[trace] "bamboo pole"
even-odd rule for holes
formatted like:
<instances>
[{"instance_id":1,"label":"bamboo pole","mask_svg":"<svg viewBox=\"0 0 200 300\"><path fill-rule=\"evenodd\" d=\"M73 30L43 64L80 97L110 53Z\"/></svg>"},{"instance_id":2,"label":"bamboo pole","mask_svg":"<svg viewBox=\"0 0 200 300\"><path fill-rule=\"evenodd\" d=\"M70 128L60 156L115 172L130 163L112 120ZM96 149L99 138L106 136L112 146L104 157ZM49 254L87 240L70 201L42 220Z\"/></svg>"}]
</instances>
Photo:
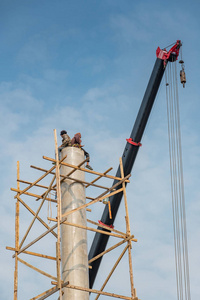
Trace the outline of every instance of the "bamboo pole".
<instances>
[{"instance_id":1,"label":"bamboo pole","mask_svg":"<svg viewBox=\"0 0 200 300\"><path fill-rule=\"evenodd\" d=\"M63 224L76 227L79 228L96 232L103 234L109 235L115 237L121 238L125 238L126 236L126 234L112 228L108 228L107 226L102 226L102 225L95 222L93 222L97 224L97 226L102 227L108 231L105 231L93 228L86 226L82 226L78 224L72 223L66 221L61 223ZM137 239L133 239L134 235L131 235L131 239L130 240L134 242L137 242ZM57 219L53 218L48 218L50 221L57 222ZM116 232L119 234L114 234L110 233L110 231Z\"/></svg>"},{"instance_id":2,"label":"bamboo pole","mask_svg":"<svg viewBox=\"0 0 200 300\"><path fill-rule=\"evenodd\" d=\"M56 260L56 257L49 256L44 254L37 253L29 251L24 251L23 254L26 254L39 257L42 258L44 258L52 260ZM12 247L6 247L7 250L16 251L16 249Z\"/></svg>"},{"instance_id":3,"label":"bamboo pole","mask_svg":"<svg viewBox=\"0 0 200 300\"><path fill-rule=\"evenodd\" d=\"M104 251L99 254L91 259L91 260L88 261L88 263L90 263L96 260L105 254L109 253L111 251L120 246L124 243L133 238L133 236L129 236L131 237L128 237L116 244Z\"/></svg>"},{"instance_id":4,"label":"bamboo pole","mask_svg":"<svg viewBox=\"0 0 200 300\"><path fill-rule=\"evenodd\" d=\"M69 176L75 172L77 170L75 169L73 170L66 175ZM85 160L81 162L78 166L79 167L85 163L88 159L85 159ZM36 169L44 171L45 170L37 167L31 166L32 168L36 168ZM65 160L66 156L64 156L59 162L59 163ZM52 190L56 190L56 183L52 188ZM63 177L61 181L59 182L62 183L65 179L65 177L61 176ZM49 174L54 174L54 175L56 174L52 172ZM39 186L41 185L37 185L37 184L34 186ZM40 199L36 199L36 201L38 200ZM43 193L42 196L44 195ZM41 187L43 187L42 185Z\"/></svg>"},{"instance_id":5,"label":"bamboo pole","mask_svg":"<svg viewBox=\"0 0 200 300\"><path fill-rule=\"evenodd\" d=\"M57 198L57 236L56 251L56 255L57 261L56 259L57 265L57 276L59 292L60 300L62 300L61 278L61 260L60 245L61 241L60 234L60 230L61 212L61 194L60 179L59 162L58 151L57 136L56 129L54 129L55 150L56 158L56 180Z\"/></svg>"},{"instance_id":6,"label":"bamboo pole","mask_svg":"<svg viewBox=\"0 0 200 300\"><path fill-rule=\"evenodd\" d=\"M19 254L21 253L38 241L45 236L50 232L52 232L56 227L57 229L57 224L56 224L50 228L42 234L27 245L21 249L20 250L18 253ZM74 210L70 211L69 212L65 214L65 218L60 222L60 224L64 223L67 219L67 215L73 212L88 206L97 202L100 201L107 192L103 192L99 197L101 198L97 198L89 203L82 206L81 207ZM129 174L109 189L109 190L113 190L114 189L128 178L132 175Z\"/></svg>"},{"instance_id":7,"label":"bamboo pole","mask_svg":"<svg viewBox=\"0 0 200 300\"><path fill-rule=\"evenodd\" d=\"M31 184L33 184L31 182L19 179L18 181L17 179L18 182L30 185ZM48 186L43 185L39 184L36 184L33 186L41 188L48 189ZM53 189L52 187L52 190L57 190L55 188Z\"/></svg>"},{"instance_id":8,"label":"bamboo pole","mask_svg":"<svg viewBox=\"0 0 200 300\"><path fill-rule=\"evenodd\" d=\"M56 183L52 188L52 190L56 190ZM62 158L59 162L59 163L65 159L66 157L66 156ZM50 172L50 174L56 175L55 174L55 173ZM45 193L44 192L41 196L43 197ZM36 201L40 199L39 198L37 199L36 200ZM55 201L56 203L58 202L56 201ZM31 167L33 167L32 165Z\"/></svg>"},{"instance_id":9,"label":"bamboo pole","mask_svg":"<svg viewBox=\"0 0 200 300\"><path fill-rule=\"evenodd\" d=\"M92 221L88 219L87 218L87 222L102 228L108 230L106 231L114 232L120 235L125 237L126 235L126 233L124 233L113 228L111 228L107 226L105 226L96 222ZM57 218L52 218L48 217L49 222L50 221L57 222ZM100 232L99 231L99 230L97 231L97 229L94 229L94 231ZM62 223L65 224L69 224L66 222ZM73 223L73 225L77 225L75 224ZM102 233L104 232L102 231L101 231ZM133 240L136 241L136 240L137 239ZM90 230L89 228L88 230ZM134 235L133 236L134 238Z\"/></svg>"},{"instance_id":10,"label":"bamboo pole","mask_svg":"<svg viewBox=\"0 0 200 300\"><path fill-rule=\"evenodd\" d=\"M67 212L68 213L63 214L62 217L66 217L66 216L79 210L89 206L96 203L101 201L109 196L109 197L113 195L122 191L124 189L120 189L113 192L108 195L107 195L104 194L106 194L110 191L109 190L112 190L112 188L110 188L108 191L103 193L99 196L95 198L95 199L88 203L76 208L72 210ZM104 195L106 195L105 196L101 196Z\"/></svg>"},{"instance_id":11,"label":"bamboo pole","mask_svg":"<svg viewBox=\"0 0 200 300\"><path fill-rule=\"evenodd\" d=\"M79 164L78 163L78 167L77 165L78 169L74 169L67 174L66 176L68 176L72 175L75 171L79 170L79 169L84 163L88 161L88 158L87 158L84 160ZM63 182L65 180L65 176L62 180Z\"/></svg>"},{"instance_id":12,"label":"bamboo pole","mask_svg":"<svg viewBox=\"0 0 200 300\"><path fill-rule=\"evenodd\" d=\"M85 185L101 188L107 190L110 188L104 186L93 184L95 183L83 181L75 178L69 177L71 176L64 175L65 179L67 179L78 182L78 183L87 184Z\"/></svg>"},{"instance_id":13,"label":"bamboo pole","mask_svg":"<svg viewBox=\"0 0 200 300\"><path fill-rule=\"evenodd\" d=\"M121 180L122 178L110 175L109 175L102 173L91 170L90 170L83 168L73 165L72 165L68 163L63 162L60 164L62 164L66 166L70 167L74 169L74 168L82 171L96 175L97 175L108 178L117 180ZM44 156L43 157L43 158L50 161L54 162L57 160ZM130 182L130 181L126 179L127 181L125 182Z\"/></svg>"},{"instance_id":14,"label":"bamboo pole","mask_svg":"<svg viewBox=\"0 0 200 300\"><path fill-rule=\"evenodd\" d=\"M132 259L131 252L132 245L131 244L131 240L129 240L128 243L128 249L129 267L130 279L131 289L131 293L132 297L135 297L135 293L133 277ZM130 236L130 224L128 208L127 198L126 191L125 183L124 182L122 183L124 199L125 206L126 218L125 216L126 222L126 231L128 236ZM124 172L123 167L122 158L120 158L120 165L121 177L124 178Z\"/></svg>"},{"instance_id":15,"label":"bamboo pole","mask_svg":"<svg viewBox=\"0 0 200 300\"><path fill-rule=\"evenodd\" d=\"M130 225L129 216L128 207L127 198L126 191L125 182L122 183L123 193L124 197L125 209L127 220L126 224L127 230L127 234L130 235ZM124 173L122 161L122 158L120 158L120 169L122 178L124 178Z\"/></svg>"},{"instance_id":16,"label":"bamboo pole","mask_svg":"<svg viewBox=\"0 0 200 300\"><path fill-rule=\"evenodd\" d=\"M41 199L43 199L43 196L41 195L36 194L27 192L24 192L23 194L33 197ZM20 194L21 195L22 190L13 188L11 188L11 191L14 191ZM58 202L55 200L50 199L52 198L46 198L47 201L50 201L56 203ZM17 194L15 197L17 198Z\"/></svg>"},{"instance_id":17,"label":"bamboo pole","mask_svg":"<svg viewBox=\"0 0 200 300\"><path fill-rule=\"evenodd\" d=\"M79 182L85 184L89 186L92 186L100 188L105 189L107 190L108 188L104 186L93 184L95 183L90 182L82 181L75 178L73 178L67 175L60 175L61 178L62 176L61 182L66 179L68 179ZM47 170L36 167L35 168L46 172ZM75 172L77 170L79 170L81 169L77 167L78 168L74 168ZM52 175L55 175L55 172L51 172ZM29 193L26 193L26 191L23 193L29 195ZM11 189L15 191L17 190L15 189ZM42 196L39 197L42 198ZM75 167L77 166L73 166ZM22 192L21 190L20 192Z\"/></svg>"},{"instance_id":18,"label":"bamboo pole","mask_svg":"<svg viewBox=\"0 0 200 300\"><path fill-rule=\"evenodd\" d=\"M18 257L18 261L19 261L30 268L40 273L41 274L54 280L57 280L57 278L45 272L38 268L37 268L23 260Z\"/></svg>"},{"instance_id":19,"label":"bamboo pole","mask_svg":"<svg viewBox=\"0 0 200 300\"><path fill-rule=\"evenodd\" d=\"M114 272L119 263L123 257L129 246L128 244L124 249L114 265L112 269L106 279L100 290L100 291L104 291L103 290L108 282L110 278ZM100 298L100 293L95 299L96 300L98 300L99 296Z\"/></svg>"},{"instance_id":20,"label":"bamboo pole","mask_svg":"<svg viewBox=\"0 0 200 300\"><path fill-rule=\"evenodd\" d=\"M22 205L24 205L24 206L31 214L35 216L35 212L22 200L18 195L18 198L17 198ZM46 227L47 229L51 228L38 216L37 217L38 221L42 223L41 224L45 225L43 226ZM57 238L57 234L53 231L52 230L52 234Z\"/></svg>"},{"instance_id":21,"label":"bamboo pole","mask_svg":"<svg viewBox=\"0 0 200 300\"><path fill-rule=\"evenodd\" d=\"M87 222L88 222L94 225L98 226L107 230L112 231L121 235L127 236L126 235L126 234L113 228L111 228L107 226L105 226L103 225L88 219L87 218Z\"/></svg>"},{"instance_id":22,"label":"bamboo pole","mask_svg":"<svg viewBox=\"0 0 200 300\"><path fill-rule=\"evenodd\" d=\"M110 219L112 219L111 205L109 200L108 202L109 214Z\"/></svg>"},{"instance_id":23,"label":"bamboo pole","mask_svg":"<svg viewBox=\"0 0 200 300\"><path fill-rule=\"evenodd\" d=\"M36 219L37 218L40 211L46 199L46 197L51 189L52 186L55 179L55 176L54 176L46 192L45 193L45 194L41 203L40 204L40 205L37 211L34 216L34 217L27 230L20 244L19 248L21 248L23 244L31 229Z\"/></svg>"},{"instance_id":24,"label":"bamboo pole","mask_svg":"<svg viewBox=\"0 0 200 300\"><path fill-rule=\"evenodd\" d=\"M103 177L102 175L99 175L97 178L92 181L92 183L94 183L99 180L99 179ZM113 169L112 167L110 168L103 173L105 175ZM86 186L86 189L89 185L89 184Z\"/></svg>"},{"instance_id":25,"label":"bamboo pole","mask_svg":"<svg viewBox=\"0 0 200 300\"><path fill-rule=\"evenodd\" d=\"M30 300L34 300L38 299L39 300L43 300L47 298L59 290L60 289L56 286L46 291L35 297L30 299ZM62 288L66 287L69 283L70 282L67 282L62 284Z\"/></svg>"},{"instance_id":26,"label":"bamboo pole","mask_svg":"<svg viewBox=\"0 0 200 300\"><path fill-rule=\"evenodd\" d=\"M53 230L57 228L57 224L56 224L50 228L35 239L31 242L25 246L21 249L19 250L18 254L22 253L23 252L37 242L49 233L52 232L53 232ZM13 259L15 256L14 254Z\"/></svg>"},{"instance_id":27,"label":"bamboo pole","mask_svg":"<svg viewBox=\"0 0 200 300\"><path fill-rule=\"evenodd\" d=\"M40 181L44 178L55 169L55 166L53 166L50 170L46 171L46 173L42 175L42 176L32 183L27 187L23 190L19 192L19 196L20 195L24 193ZM16 199L16 196L15 197Z\"/></svg>"},{"instance_id":28,"label":"bamboo pole","mask_svg":"<svg viewBox=\"0 0 200 300\"><path fill-rule=\"evenodd\" d=\"M104 196L107 194L112 190L113 190L119 185L123 182L126 181L126 178L129 178L131 175L130 174L126 176L125 179L123 179L121 180L106 191L101 194L101 195L97 197L92 201L89 203L79 207L79 208L74 209L62 215L62 217L64 217L76 211L89 206L104 199L108 197L108 196ZM120 188L119 190L112 192L114 193L109 194L109 197L112 195L115 195L113 194L118 193L122 191Z\"/></svg>"},{"instance_id":29,"label":"bamboo pole","mask_svg":"<svg viewBox=\"0 0 200 300\"><path fill-rule=\"evenodd\" d=\"M15 222L15 258L15 263L14 280L14 300L17 300L18 296L18 260L19 242L19 209L20 209L19 205L19 201L17 198L16 205ZM20 179L20 170L19 161L17 161L17 179ZM20 184L17 180L17 189L20 189Z\"/></svg>"},{"instance_id":30,"label":"bamboo pole","mask_svg":"<svg viewBox=\"0 0 200 300\"><path fill-rule=\"evenodd\" d=\"M78 286L72 285L71 286L70 284L65 287L67 288L75 289L87 292L92 293L108 296L120 299L129 300L138 300L138 298L136 297L132 298L134 297L127 297L125 296L112 293L105 292L93 289L89 289Z\"/></svg>"},{"instance_id":31,"label":"bamboo pole","mask_svg":"<svg viewBox=\"0 0 200 300\"><path fill-rule=\"evenodd\" d=\"M63 224L76 227L79 228L80 228L91 231L98 232L102 234L109 235L114 237L121 238L123 239L124 237L124 235L115 234L110 232L105 231L96 229L89 227L80 225L73 223L72 223L65 221Z\"/></svg>"}]
</instances>

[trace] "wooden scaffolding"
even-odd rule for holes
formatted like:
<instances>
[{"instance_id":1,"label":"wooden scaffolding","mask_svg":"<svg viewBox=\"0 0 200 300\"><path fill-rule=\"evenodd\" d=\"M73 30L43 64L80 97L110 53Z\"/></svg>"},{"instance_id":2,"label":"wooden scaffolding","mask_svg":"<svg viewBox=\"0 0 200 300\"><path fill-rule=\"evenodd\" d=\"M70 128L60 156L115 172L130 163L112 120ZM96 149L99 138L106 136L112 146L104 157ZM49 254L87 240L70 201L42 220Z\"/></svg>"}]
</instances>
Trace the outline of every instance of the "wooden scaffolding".
<instances>
[{"instance_id":1,"label":"wooden scaffolding","mask_svg":"<svg viewBox=\"0 0 200 300\"><path fill-rule=\"evenodd\" d=\"M6 247L7 250L14 251L15 266L14 273L14 300L20 300L18 294L18 282L19 278L18 269L18 262L45 276L50 279L49 284L50 288L29 299L32 300L42 300L47 298L56 293L60 294L58 299L62 300L62 295L66 288L75 289L89 292L96 295L96 300L102 295L109 296L114 298L130 300L138 300L134 286L132 264L132 256L131 252L132 246L132 242L138 242L131 233L125 182L129 182L130 174L125 177L121 157L120 160L121 178L107 174L113 169L111 168L102 173L86 169L84 167L86 160L77 166L69 164L64 162L65 157L59 161L58 156L57 135L54 129L56 159L43 156L43 159L47 160L53 164L49 170L34 166L30 167L40 171L44 174L33 182L31 182L20 179L20 171L19 162L17 162L17 188L10 188L17 194L13 197L16 199L15 222L15 247ZM112 237L120 239L120 241L97 256L91 259L88 263L88 268L90 268L90 263L122 245L125 244L125 247L107 276L104 283L99 290L89 289L79 286L71 285L70 282L63 282L61 274L61 247L60 228L62 224L78 227L83 229L108 235ZM92 224L94 227L84 226L67 222L67 216L78 210L84 209L91 211L90 207L96 203L103 202L108 205L110 217L112 219L112 212L110 206L109 197L119 192L123 192L125 211L126 232L122 232L118 230L92 220L87 218L87 223ZM95 178L89 182L80 182L87 188L92 187L104 190L101 194L94 198L90 197L86 197L88 203L61 215L61 196L60 185L66 178L75 181L77 179L69 177L78 170L89 173ZM130 281L131 290L130 291L130 296L119 295L112 292L107 292L103 290L126 252L128 254ZM20 254L37 257L39 259L44 258L48 261L55 261L56 267L56 275L50 274L20 258ZM42 239L48 235L54 240L55 253L54 257L47 254L42 254L37 252L29 251L29 248L42 240ZM20 241L19 229L21 220L23 216L19 219L21 205L32 215L32 219L22 239ZM56 223L50 227L48 223L39 215L45 203L56 206L54 210L56 213L53 219L50 215L46 218L50 221ZM46 229L35 238L25 245L25 243L36 220ZM114 186L108 187L96 184L102 177L109 181L114 179L118 181ZM66 176L60 175L60 166L63 165L71 168L71 170ZM39 203L37 209L33 210L28 203L30 197ZM43 184L43 180L50 181L49 185ZM27 187L20 189L20 182ZM97 227L107 230L100 230L96 228ZM53 200L52 193L55 195ZM44 250L42 246L41 252ZM24 201L23 197L27 198Z\"/></svg>"}]
</instances>

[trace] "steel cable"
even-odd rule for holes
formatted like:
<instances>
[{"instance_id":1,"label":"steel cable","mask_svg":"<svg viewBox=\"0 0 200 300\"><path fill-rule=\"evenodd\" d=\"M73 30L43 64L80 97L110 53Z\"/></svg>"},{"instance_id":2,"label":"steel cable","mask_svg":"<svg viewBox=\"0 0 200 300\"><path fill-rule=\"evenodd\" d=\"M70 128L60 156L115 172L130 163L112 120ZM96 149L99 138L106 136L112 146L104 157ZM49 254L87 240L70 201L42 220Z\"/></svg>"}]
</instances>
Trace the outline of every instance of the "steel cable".
<instances>
[{"instance_id":1,"label":"steel cable","mask_svg":"<svg viewBox=\"0 0 200 300\"><path fill-rule=\"evenodd\" d=\"M176 273L177 295L178 300L190 300L190 288L189 271L188 252L187 237L186 222L185 203L183 173L182 158L181 139L180 122L179 101L177 79L177 70L176 63L168 63L168 68L165 74L166 82L166 95L167 109L168 129L169 145L170 167L171 186L172 202L173 224L174 237L175 259Z\"/></svg>"}]
</instances>

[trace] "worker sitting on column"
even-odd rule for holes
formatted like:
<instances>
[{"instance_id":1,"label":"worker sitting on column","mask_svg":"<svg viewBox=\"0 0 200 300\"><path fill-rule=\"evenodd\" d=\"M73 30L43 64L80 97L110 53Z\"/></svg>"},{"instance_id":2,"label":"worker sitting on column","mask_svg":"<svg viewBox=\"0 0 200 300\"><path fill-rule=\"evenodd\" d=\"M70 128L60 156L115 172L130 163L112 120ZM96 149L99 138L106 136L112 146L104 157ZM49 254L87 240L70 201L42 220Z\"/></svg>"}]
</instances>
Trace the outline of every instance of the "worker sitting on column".
<instances>
[{"instance_id":1,"label":"worker sitting on column","mask_svg":"<svg viewBox=\"0 0 200 300\"><path fill-rule=\"evenodd\" d=\"M62 149L66 147L71 146L71 139L67 133L67 131L63 130L60 132L60 136L62 137L62 142L61 146L58 147L58 149L59 161L61 158L61 153Z\"/></svg>"},{"instance_id":2,"label":"worker sitting on column","mask_svg":"<svg viewBox=\"0 0 200 300\"><path fill-rule=\"evenodd\" d=\"M88 159L86 166L86 168L91 169L89 170L93 170L93 168L89 165L90 157L88 152L83 149L83 146L85 145L81 145L82 140L81 139L81 133L76 133L72 139L71 142L71 146L74 147L81 148L84 152L84 156L85 154L86 159Z\"/></svg>"}]
</instances>

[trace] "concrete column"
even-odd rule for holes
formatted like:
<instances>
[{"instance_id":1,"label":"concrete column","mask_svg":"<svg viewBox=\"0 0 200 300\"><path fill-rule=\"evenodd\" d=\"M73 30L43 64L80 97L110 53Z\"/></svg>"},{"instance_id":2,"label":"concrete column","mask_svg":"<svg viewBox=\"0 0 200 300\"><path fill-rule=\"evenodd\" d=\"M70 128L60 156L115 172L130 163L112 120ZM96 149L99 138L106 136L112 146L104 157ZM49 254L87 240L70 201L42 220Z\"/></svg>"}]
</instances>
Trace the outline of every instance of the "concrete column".
<instances>
[{"instance_id":1,"label":"concrete column","mask_svg":"<svg viewBox=\"0 0 200 300\"><path fill-rule=\"evenodd\" d=\"M63 224L61 226L61 249L62 271L62 278L64 282L69 281L70 284L87 288L89 288L88 269L87 233L87 230ZM83 184L66 179L61 185L61 196L62 214L66 213L66 212L85 204L86 199L85 194L85 189ZM67 155L65 162L70 164L77 165L85 159L84 153L81 149L73 147L65 147L61 153L61 157ZM64 291L63 300L89 300L89 293L69 288L65 288ZM86 227L86 210L83 209L69 215L67 219L68 222L75 223ZM82 171L76 171L70 176L85 181L85 173ZM64 175L68 174L73 169L66 166L61 166L61 174Z\"/></svg>"}]
</instances>

